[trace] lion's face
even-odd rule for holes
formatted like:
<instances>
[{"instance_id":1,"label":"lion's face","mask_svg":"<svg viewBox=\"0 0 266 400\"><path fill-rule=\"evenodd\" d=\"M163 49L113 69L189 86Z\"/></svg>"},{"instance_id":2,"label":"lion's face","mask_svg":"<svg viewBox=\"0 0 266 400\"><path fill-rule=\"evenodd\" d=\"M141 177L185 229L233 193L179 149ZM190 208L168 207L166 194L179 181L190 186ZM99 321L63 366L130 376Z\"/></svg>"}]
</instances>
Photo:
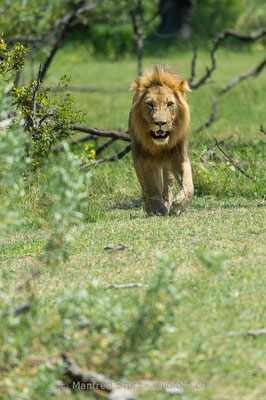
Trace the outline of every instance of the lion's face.
<instances>
[{"instance_id":1,"label":"lion's face","mask_svg":"<svg viewBox=\"0 0 266 400\"><path fill-rule=\"evenodd\" d=\"M130 124L129 129L131 137L137 141L146 151L152 154L157 154L173 148L181 138L188 134L190 117L185 92L189 90L188 84L174 71L167 67L155 66L152 70L142 77L136 79L131 87L135 92L133 103L130 115Z\"/></svg>"},{"instance_id":2,"label":"lion's face","mask_svg":"<svg viewBox=\"0 0 266 400\"><path fill-rule=\"evenodd\" d=\"M142 103L142 107L143 115L146 120L148 124L149 129L149 133L152 137L154 143L159 144L167 144L171 133L174 127L174 122L177 114L178 108L178 102L176 97L171 88L165 86L151 87L145 94Z\"/></svg>"}]
</instances>

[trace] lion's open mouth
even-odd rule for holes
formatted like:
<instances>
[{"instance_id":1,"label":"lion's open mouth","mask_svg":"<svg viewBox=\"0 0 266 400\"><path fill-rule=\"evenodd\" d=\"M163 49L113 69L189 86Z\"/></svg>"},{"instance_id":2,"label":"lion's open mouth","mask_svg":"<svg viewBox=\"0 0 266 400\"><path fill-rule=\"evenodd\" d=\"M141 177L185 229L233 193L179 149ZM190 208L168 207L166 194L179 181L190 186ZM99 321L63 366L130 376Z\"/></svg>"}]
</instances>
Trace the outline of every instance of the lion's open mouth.
<instances>
[{"instance_id":1,"label":"lion's open mouth","mask_svg":"<svg viewBox=\"0 0 266 400\"><path fill-rule=\"evenodd\" d=\"M160 129L156 131L151 131L151 136L152 134L153 139L165 139L170 135L170 131L164 131Z\"/></svg>"}]
</instances>

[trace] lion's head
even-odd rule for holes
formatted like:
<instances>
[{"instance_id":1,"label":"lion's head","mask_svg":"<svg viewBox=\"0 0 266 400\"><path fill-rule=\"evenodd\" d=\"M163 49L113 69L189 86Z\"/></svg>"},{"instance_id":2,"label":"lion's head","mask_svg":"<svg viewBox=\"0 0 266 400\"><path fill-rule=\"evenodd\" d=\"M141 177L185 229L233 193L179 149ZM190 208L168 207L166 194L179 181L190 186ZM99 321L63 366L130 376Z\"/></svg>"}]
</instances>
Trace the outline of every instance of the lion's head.
<instances>
[{"instance_id":1,"label":"lion's head","mask_svg":"<svg viewBox=\"0 0 266 400\"><path fill-rule=\"evenodd\" d=\"M185 92L190 90L187 82L182 80L178 73L167 66L156 66L142 77L135 80L132 87L135 92L131 113L131 123L136 139L145 149L157 153L156 148L172 148L178 141L182 137L187 134L190 119L188 106L186 102Z\"/></svg>"}]
</instances>

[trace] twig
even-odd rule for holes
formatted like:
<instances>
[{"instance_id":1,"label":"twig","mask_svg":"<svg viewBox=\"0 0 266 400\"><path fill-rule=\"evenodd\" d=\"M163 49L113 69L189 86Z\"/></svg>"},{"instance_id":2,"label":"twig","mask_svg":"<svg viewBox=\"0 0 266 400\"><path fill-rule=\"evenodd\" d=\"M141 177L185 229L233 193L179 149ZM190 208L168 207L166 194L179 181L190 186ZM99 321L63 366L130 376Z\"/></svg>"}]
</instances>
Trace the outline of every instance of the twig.
<instances>
[{"instance_id":1,"label":"twig","mask_svg":"<svg viewBox=\"0 0 266 400\"><path fill-rule=\"evenodd\" d=\"M266 35L266 29L249 35L245 35L241 33L231 30L226 31L217 35L218 36L214 39L214 43L210 53L211 59L211 66L206 68L206 72L197 82L193 83L194 79L190 78L190 87L193 89L197 89L201 86L207 83L207 81L212 74L216 67L216 56L215 54L218 49L223 41L227 39L228 37L232 37L239 40L247 42L256 40ZM194 73L195 71L195 63L196 65L195 56L195 52L193 58L192 65L194 61ZM195 77L195 72L193 76Z\"/></svg>"},{"instance_id":2,"label":"twig","mask_svg":"<svg viewBox=\"0 0 266 400\"><path fill-rule=\"evenodd\" d=\"M266 135L266 131L264 129L262 124L261 123L260 132L264 133L264 135Z\"/></svg>"},{"instance_id":3,"label":"twig","mask_svg":"<svg viewBox=\"0 0 266 400\"><path fill-rule=\"evenodd\" d=\"M37 100L36 96L40 86L42 73L42 64L40 64L38 74L36 86L34 84L33 93L33 101L32 99L33 105L33 114L32 118L29 113L28 115L29 115L32 122L32 126L34 130L36 130L38 129L38 125L36 123L36 113L37 103L36 105Z\"/></svg>"},{"instance_id":4,"label":"twig","mask_svg":"<svg viewBox=\"0 0 266 400\"><path fill-rule=\"evenodd\" d=\"M54 115L54 112L49 112L43 116L38 123L38 124L40 127L42 123L48 118Z\"/></svg>"},{"instance_id":5,"label":"twig","mask_svg":"<svg viewBox=\"0 0 266 400\"><path fill-rule=\"evenodd\" d=\"M90 371L82 369L71 359L66 356L67 355L62 355L63 359L66 364L65 374L72 384L72 388L79 387L78 384L79 384L81 389L88 389L95 390L96 395L100 391L108 394L108 400L136 400L136 398L132 391L127 390L123 389L115 382L103 375Z\"/></svg>"},{"instance_id":6,"label":"twig","mask_svg":"<svg viewBox=\"0 0 266 400\"><path fill-rule=\"evenodd\" d=\"M119 289L127 288L144 287L148 287L148 285L145 285L141 283L130 283L126 284L113 284L109 286L106 287L106 289L114 289L112 288Z\"/></svg>"},{"instance_id":7,"label":"twig","mask_svg":"<svg viewBox=\"0 0 266 400\"><path fill-rule=\"evenodd\" d=\"M83 165L80 168L81 170L86 169L101 163L106 162L114 162L119 160L129 152L130 152L131 148L131 144L124 149L124 150L117 154L109 158L99 159L101 160L96 160L89 164Z\"/></svg>"},{"instance_id":8,"label":"twig","mask_svg":"<svg viewBox=\"0 0 266 400\"><path fill-rule=\"evenodd\" d=\"M87 133L93 135L100 137L108 137L118 139L129 142L131 141L129 136L128 133L118 132L120 131L108 130L100 129L91 127L83 126L74 126L72 129L76 131Z\"/></svg>"},{"instance_id":9,"label":"twig","mask_svg":"<svg viewBox=\"0 0 266 400\"><path fill-rule=\"evenodd\" d=\"M251 77L257 77L266 65L266 59L265 59L260 63L253 69L245 73L240 74L240 75L229 82L220 92L221 95L231 89L243 80L244 80Z\"/></svg>"},{"instance_id":10,"label":"twig","mask_svg":"<svg viewBox=\"0 0 266 400\"><path fill-rule=\"evenodd\" d=\"M215 122L215 117L218 109L218 105L216 99L212 94L211 97L211 98L213 106L212 109L211 114L209 120L198 128L195 132L195 133L199 133L200 132L211 125Z\"/></svg>"},{"instance_id":11,"label":"twig","mask_svg":"<svg viewBox=\"0 0 266 400\"><path fill-rule=\"evenodd\" d=\"M253 337L261 335L265 335L266 333L266 328L262 328L262 329L236 332L230 331L232 332L228 332L222 335L218 335L211 338L212 339L216 339L229 337L240 336L253 336Z\"/></svg>"},{"instance_id":12,"label":"twig","mask_svg":"<svg viewBox=\"0 0 266 400\"><path fill-rule=\"evenodd\" d=\"M252 180L252 181L256 181L254 177L251 176L247 173L240 167L238 165L221 147L217 139L215 137L215 141L216 145L218 148L225 156L231 164L232 165L236 168L244 175L248 178Z\"/></svg>"}]
</instances>

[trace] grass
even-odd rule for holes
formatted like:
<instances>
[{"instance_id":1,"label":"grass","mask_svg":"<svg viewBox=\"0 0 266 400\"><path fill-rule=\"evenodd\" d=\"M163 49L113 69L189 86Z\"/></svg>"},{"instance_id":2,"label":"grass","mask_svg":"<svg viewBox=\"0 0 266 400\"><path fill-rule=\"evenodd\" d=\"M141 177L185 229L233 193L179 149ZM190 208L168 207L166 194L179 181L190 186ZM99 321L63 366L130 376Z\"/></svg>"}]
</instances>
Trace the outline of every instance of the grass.
<instances>
[{"instance_id":1,"label":"grass","mask_svg":"<svg viewBox=\"0 0 266 400\"><path fill-rule=\"evenodd\" d=\"M17 231L1 237L1 266L0 307L2 312L1 359L2 386L0 392L0 399L73 399L94 398L94 394L63 392L54 388L63 368L55 362L64 351L77 360L80 365L104 374L116 380L129 380L148 379L196 384L202 382L208 386L204 389L185 389L182 399L232 399L261 400L266 397L264 392L263 335L255 338L244 336L213 338L231 331L238 332L265 327L265 289L263 283L265 256L264 238L265 212L261 205L264 187L263 175L264 143L258 126L264 122L266 79L263 73L256 79L248 80L223 96L217 97L219 105L218 121L209 129L197 136L191 135L190 152L193 163L196 194L188 212L180 218L146 217L130 155L113 165L101 164L93 169L84 222L69 228L70 241L64 245L62 255L58 260L43 265L38 275L19 291L17 287L45 253L46 244L51 234L52 224L46 212L45 194L40 194L37 182L33 182L23 206L24 222ZM135 77L136 63L131 58L118 62L104 62L87 58L83 48L72 49L67 47L58 53L48 77L49 82L52 86L63 73L73 76L72 84L107 88L128 87ZM232 53L227 50L220 51L217 70L213 77L215 82L189 95L192 114L192 131L209 117L211 93L217 94L219 88L230 79L259 62L263 55L254 48L252 53ZM85 105L89 107L86 123L95 127L125 129L132 94L126 92L110 96L96 93L75 95L79 107ZM223 146L227 152L240 162L248 173L256 177L256 183L249 180L222 161L202 164L198 156L212 146L214 137L223 138L230 136L234 137ZM186 77L192 53L171 55L165 61L177 67ZM139 393L139 399L171 399L170 394L158 390ZM109 285L139 281L150 286L132 289L106 289ZM25 303L31 304L30 312L15 316L14 308ZM103 249L120 243L129 247L123 251L109 252ZM208 58L206 53L201 52L199 69L203 70ZM125 145L117 143L104 154L110 155ZM155 59L145 59L145 66L151 65Z\"/></svg>"}]
</instances>

